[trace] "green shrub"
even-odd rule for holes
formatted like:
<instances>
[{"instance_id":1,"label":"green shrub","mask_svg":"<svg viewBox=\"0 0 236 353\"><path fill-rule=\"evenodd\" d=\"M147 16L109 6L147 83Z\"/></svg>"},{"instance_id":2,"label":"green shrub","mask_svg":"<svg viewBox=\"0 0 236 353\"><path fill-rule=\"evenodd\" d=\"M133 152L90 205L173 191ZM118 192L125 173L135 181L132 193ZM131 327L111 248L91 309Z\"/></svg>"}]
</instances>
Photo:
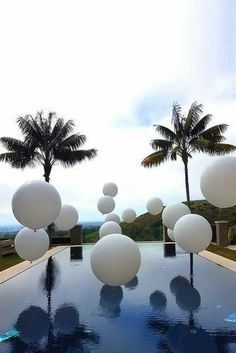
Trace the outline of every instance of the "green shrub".
<instances>
[{"instance_id":1,"label":"green shrub","mask_svg":"<svg viewBox=\"0 0 236 353\"><path fill-rule=\"evenodd\" d=\"M229 241L230 245L235 245L236 243L236 231L234 227L230 227L229 232Z\"/></svg>"}]
</instances>

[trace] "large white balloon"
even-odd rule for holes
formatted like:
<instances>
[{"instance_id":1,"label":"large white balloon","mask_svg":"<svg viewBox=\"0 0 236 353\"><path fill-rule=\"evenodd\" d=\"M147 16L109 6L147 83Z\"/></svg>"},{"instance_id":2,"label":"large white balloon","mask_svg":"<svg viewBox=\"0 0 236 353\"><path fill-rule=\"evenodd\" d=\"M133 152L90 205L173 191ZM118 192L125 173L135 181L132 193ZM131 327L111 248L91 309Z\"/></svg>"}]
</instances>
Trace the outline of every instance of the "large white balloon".
<instances>
[{"instance_id":1,"label":"large white balloon","mask_svg":"<svg viewBox=\"0 0 236 353\"><path fill-rule=\"evenodd\" d=\"M25 183L18 188L14 194L12 200L12 207L13 213L17 220L23 225L31 229L38 229L43 228L51 224L56 219L60 212L61 208L61 199L59 194L54 186L46 182L38 180L33 180Z\"/></svg>"},{"instance_id":2,"label":"large white balloon","mask_svg":"<svg viewBox=\"0 0 236 353\"><path fill-rule=\"evenodd\" d=\"M22 228L17 234L15 238L15 249L18 255L25 260L27 260L32 261L37 259L44 255L44 253L48 250L49 246L49 238L47 233L45 230L41 229L34 231L30 229L26 228Z\"/></svg>"},{"instance_id":3,"label":"large white balloon","mask_svg":"<svg viewBox=\"0 0 236 353\"><path fill-rule=\"evenodd\" d=\"M168 228L167 231L168 237L173 241L175 241L174 235L174 231Z\"/></svg>"},{"instance_id":4,"label":"large white balloon","mask_svg":"<svg viewBox=\"0 0 236 353\"><path fill-rule=\"evenodd\" d=\"M212 229L208 221L203 217L199 215L194 214L190 214L182 217L178 220L174 228L174 232L175 240L179 246L187 252L192 253L197 253L207 248L211 241L212 237Z\"/></svg>"},{"instance_id":5,"label":"large white balloon","mask_svg":"<svg viewBox=\"0 0 236 353\"><path fill-rule=\"evenodd\" d=\"M116 196L118 192L118 188L116 184L111 182L107 182L109 183L104 184L103 189L103 194L109 196L114 197Z\"/></svg>"},{"instance_id":6,"label":"large white balloon","mask_svg":"<svg viewBox=\"0 0 236 353\"><path fill-rule=\"evenodd\" d=\"M103 214L107 214L111 212L112 212L115 207L115 203L112 197L108 196L103 196L98 200L97 207L99 211Z\"/></svg>"},{"instance_id":7,"label":"large white balloon","mask_svg":"<svg viewBox=\"0 0 236 353\"><path fill-rule=\"evenodd\" d=\"M96 277L102 282L111 286L119 286L123 284L127 283L134 278L139 269L141 262L141 256L140 251L136 243L130 238L124 235L120 234L110 234L100 239L95 245L91 253L90 264L91 262L91 267Z\"/></svg>"},{"instance_id":8,"label":"large white balloon","mask_svg":"<svg viewBox=\"0 0 236 353\"><path fill-rule=\"evenodd\" d=\"M58 229L66 231L66 230L70 230L72 228L77 224L78 218L79 217L78 214L77 210L73 206L65 204L66 205L62 205L61 210L59 216L55 219L54 223Z\"/></svg>"},{"instance_id":9,"label":"large white balloon","mask_svg":"<svg viewBox=\"0 0 236 353\"><path fill-rule=\"evenodd\" d=\"M234 206L236 203L236 157L223 157L216 161L211 165L202 173L200 181L200 186L202 193L208 202L219 208L225 208Z\"/></svg>"},{"instance_id":10,"label":"large white balloon","mask_svg":"<svg viewBox=\"0 0 236 353\"><path fill-rule=\"evenodd\" d=\"M124 222L128 223L132 223L136 218L136 213L133 209L129 208L127 209L125 209L122 213L121 218L122 218Z\"/></svg>"},{"instance_id":11,"label":"large white balloon","mask_svg":"<svg viewBox=\"0 0 236 353\"><path fill-rule=\"evenodd\" d=\"M157 215L162 212L163 207L163 203L161 199L157 197L155 197L151 199L147 202L147 206L146 206L149 213L153 215Z\"/></svg>"},{"instance_id":12,"label":"large white balloon","mask_svg":"<svg viewBox=\"0 0 236 353\"><path fill-rule=\"evenodd\" d=\"M120 225L115 222L111 221L107 221L109 222L106 222L101 226L99 230L99 234L100 238L110 234L121 234L122 232Z\"/></svg>"},{"instance_id":13,"label":"large white balloon","mask_svg":"<svg viewBox=\"0 0 236 353\"><path fill-rule=\"evenodd\" d=\"M190 214L191 212L189 208L186 205L182 203L174 203L165 207L162 213L162 219L165 226L173 230L176 222L178 221L178 219L187 214Z\"/></svg>"},{"instance_id":14,"label":"large white balloon","mask_svg":"<svg viewBox=\"0 0 236 353\"><path fill-rule=\"evenodd\" d=\"M115 222L119 224L121 221L119 215L118 215L114 213L112 213L108 214L105 218L105 220L106 222L111 221Z\"/></svg>"}]
</instances>

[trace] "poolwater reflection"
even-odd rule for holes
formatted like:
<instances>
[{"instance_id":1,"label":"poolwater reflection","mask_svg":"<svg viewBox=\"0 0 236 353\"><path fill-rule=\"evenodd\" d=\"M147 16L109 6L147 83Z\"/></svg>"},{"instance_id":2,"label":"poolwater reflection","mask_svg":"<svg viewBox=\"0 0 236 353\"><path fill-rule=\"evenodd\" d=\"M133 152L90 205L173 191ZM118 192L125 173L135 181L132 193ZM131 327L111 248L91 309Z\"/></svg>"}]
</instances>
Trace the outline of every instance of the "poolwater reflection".
<instances>
[{"instance_id":1,"label":"poolwater reflection","mask_svg":"<svg viewBox=\"0 0 236 353\"><path fill-rule=\"evenodd\" d=\"M224 320L233 316L236 311L236 275L232 272L216 265L198 256L194 256L194 278L192 286L189 277L189 255L177 251L176 256L164 257L162 244L140 244L142 262L140 270L135 278L123 287L111 287L100 283L93 274L89 265L90 245L83 248L83 259L79 260L75 267L75 260L71 261L70 248L64 251L4 283L0 287L0 336L5 338L0 344L0 353L78 353L82 352L113 353L149 353L153 352L170 353L236 353L236 324L234 320ZM9 332L16 333L9 336Z\"/></svg>"}]
</instances>

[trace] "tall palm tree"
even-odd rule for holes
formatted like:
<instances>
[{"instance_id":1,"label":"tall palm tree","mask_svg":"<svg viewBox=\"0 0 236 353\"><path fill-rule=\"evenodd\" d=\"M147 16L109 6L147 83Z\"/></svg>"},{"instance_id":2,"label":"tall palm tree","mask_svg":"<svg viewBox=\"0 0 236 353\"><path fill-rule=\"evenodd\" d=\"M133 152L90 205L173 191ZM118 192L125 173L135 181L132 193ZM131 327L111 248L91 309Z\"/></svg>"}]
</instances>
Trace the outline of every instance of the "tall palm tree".
<instances>
[{"instance_id":1,"label":"tall palm tree","mask_svg":"<svg viewBox=\"0 0 236 353\"><path fill-rule=\"evenodd\" d=\"M157 132L165 138L163 139L155 139L151 141L151 145L155 152L145 157L141 164L145 167L150 167L157 166L169 160L176 161L178 156L182 161L184 165L185 175L185 180L187 203L190 207L190 196L188 170L188 163L193 153L198 152L206 153L210 155L224 155L236 150L236 146L224 143L225 138L223 134L227 129L228 125L224 124L217 125L207 128L212 119L212 115L208 114L202 117L203 109L203 105L194 102L191 106L186 117L182 114L182 109L178 103L173 103L172 116L172 120L173 130L161 125L154 125Z\"/></svg>"},{"instance_id":2,"label":"tall palm tree","mask_svg":"<svg viewBox=\"0 0 236 353\"><path fill-rule=\"evenodd\" d=\"M4 137L0 138L1 143L9 152L0 154L0 160L8 163L14 168L24 169L26 167L34 167L38 164L42 165L44 169L44 177L46 182L49 182L50 178L50 174L53 166L58 163L65 167L71 167L87 159L91 159L95 157L98 152L94 149L85 150L83 149L79 149L86 141L86 136L78 133L76 134L71 134L74 128L74 123L71 119L65 122L63 118L58 118L55 113L50 112L47 117L44 117L43 112L38 112L36 116L27 115L24 117L19 117L17 120L18 125L24 137L24 141L9 137Z\"/></svg>"}]
</instances>

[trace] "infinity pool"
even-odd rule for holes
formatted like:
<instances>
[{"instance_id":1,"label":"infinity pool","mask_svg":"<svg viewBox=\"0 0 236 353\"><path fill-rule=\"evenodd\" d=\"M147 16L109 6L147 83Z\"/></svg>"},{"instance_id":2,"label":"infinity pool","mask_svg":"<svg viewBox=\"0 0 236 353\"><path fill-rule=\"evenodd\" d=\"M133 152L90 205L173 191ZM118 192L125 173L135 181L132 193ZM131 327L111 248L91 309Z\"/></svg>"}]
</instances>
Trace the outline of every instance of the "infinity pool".
<instances>
[{"instance_id":1,"label":"infinity pool","mask_svg":"<svg viewBox=\"0 0 236 353\"><path fill-rule=\"evenodd\" d=\"M90 269L89 258L92 246L83 246L83 261L70 260L70 248L59 253L50 260L41 263L0 285L0 353L80 353L84 352L111 353L151 353L155 352L166 353L232 353L236 351L236 274L198 256L194 255L194 274L193 287L189 282L189 256L177 249L176 256L164 257L164 249L162 244L139 244L142 256L142 264L137 276L127 285L120 287L111 287L104 285L97 280Z\"/></svg>"}]
</instances>

